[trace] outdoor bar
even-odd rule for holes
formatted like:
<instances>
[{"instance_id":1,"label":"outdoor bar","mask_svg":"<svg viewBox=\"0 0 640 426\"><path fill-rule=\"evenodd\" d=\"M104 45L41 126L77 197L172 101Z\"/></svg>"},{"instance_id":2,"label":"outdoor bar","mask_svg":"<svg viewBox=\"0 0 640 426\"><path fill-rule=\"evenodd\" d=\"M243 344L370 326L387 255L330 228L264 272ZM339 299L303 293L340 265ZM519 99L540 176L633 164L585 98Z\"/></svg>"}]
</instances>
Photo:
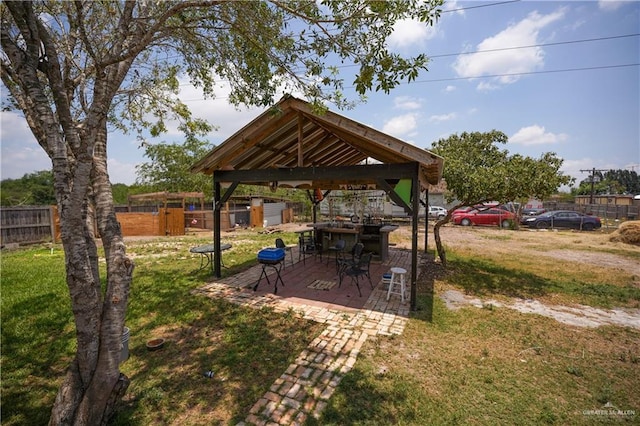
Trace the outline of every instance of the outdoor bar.
<instances>
[{"instance_id":1,"label":"outdoor bar","mask_svg":"<svg viewBox=\"0 0 640 426\"><path fill-rule=\"evenodd\" d=\"M397 225L381 223L375 223L355 224L347 222L323 222L309 225L314 228L315 234L316 242L322 244L323 249L335 245L337 241L343 239L346 243L346 247L345 251L349 252L354 245L359 242L364 244L364 252L372 252L374 260L384 262L388 257L389 237L389 233L397 229Z\"/></svg>"}]
</instances>

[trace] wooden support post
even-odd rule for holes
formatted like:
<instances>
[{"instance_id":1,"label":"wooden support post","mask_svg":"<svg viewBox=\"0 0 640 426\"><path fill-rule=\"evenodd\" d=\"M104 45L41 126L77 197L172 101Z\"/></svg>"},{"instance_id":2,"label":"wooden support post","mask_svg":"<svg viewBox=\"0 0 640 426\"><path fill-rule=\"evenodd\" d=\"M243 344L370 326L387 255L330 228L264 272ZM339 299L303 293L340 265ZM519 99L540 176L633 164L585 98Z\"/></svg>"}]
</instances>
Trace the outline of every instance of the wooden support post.
<instances>
[{"instance_id":1,"label":"wooden support post","mask_svg":"<svg viewBox=\"0 0 640 426\"><path fill-rule=\"evenodd\" d=\"M415 311L417 306L417 273L418 233L419 207L420 187L420 183L418 179L418 169L416 163L416 170L412 182L412 214L412 246L411 277L410 300L410 310Z\"/></svg>"},{"instance_id":2,"label":"wooden support post","mask_svg":"<svg viewBox=\"0 0 640 426\"><path fill-rule=\"evenodd\" d=\"M220 197L221 188L220 183L214 180L214 230L213 234L214 240L214 275L217 279L221 277L221 213Z\"/></svg>"}]
</instances>

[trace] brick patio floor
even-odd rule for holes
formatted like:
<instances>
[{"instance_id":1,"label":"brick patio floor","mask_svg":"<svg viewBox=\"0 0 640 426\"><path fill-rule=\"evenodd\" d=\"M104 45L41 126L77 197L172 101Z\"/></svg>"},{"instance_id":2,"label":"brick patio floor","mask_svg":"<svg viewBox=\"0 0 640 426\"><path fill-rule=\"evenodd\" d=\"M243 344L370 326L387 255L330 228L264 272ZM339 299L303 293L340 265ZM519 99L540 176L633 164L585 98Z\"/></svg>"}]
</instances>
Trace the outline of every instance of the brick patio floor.
<instances>
[{"instance_id":1,"label":"brick patio floor","mask_svg":"<svg viewBox=\"0 0 640 426\"><path fill-rule=\"evenodd\" d=\"M262 265L257 265L238 274L208 283L194 292L210 297L224 298L232 302L257 308L269 306L280 312L293 309L307 319L326 324L326 328L309 345L270 387L268 391L254 404L242 425L301 425L310 416L318 418L345 374L351 370L364 343L369 336L380 334L384 335L401 334L408 318L410 304L408 300L403 304L398 295L392 295L388 302L381 275L394 266L404 267L410 275L411 266L411 251L390 248L388 258L384 263L372 261L370 269L373 290L366 278L360 282L362 297L348 276L339 287L334 259L307 257L304 263L298 260L297 248L293 249L295 264L291 266L290 257L286 258L286 267L280 271L284 285L279 283L276 295L274 291L275 272L268 266L270 285L263 277L256 291L252 290L262 272ZM328 290L311 289L307 286L318 280L336 284Z\"/></svg>"}]
</instances>

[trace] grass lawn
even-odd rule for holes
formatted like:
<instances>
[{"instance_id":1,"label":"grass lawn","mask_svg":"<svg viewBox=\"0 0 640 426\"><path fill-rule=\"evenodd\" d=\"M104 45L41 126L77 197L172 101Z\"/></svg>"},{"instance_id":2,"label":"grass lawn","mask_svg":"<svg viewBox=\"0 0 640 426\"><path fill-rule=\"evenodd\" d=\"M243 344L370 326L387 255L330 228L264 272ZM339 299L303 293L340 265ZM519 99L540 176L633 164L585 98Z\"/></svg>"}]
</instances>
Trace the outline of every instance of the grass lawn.
<instances>
[{"instance_id":1,"label":"grass lawn","mask_svg":"<svg viewBox=\"0 0 640 426\"><path fill-rule=\"evenodd\" d=\"M418 307L401 336L369 338L352 370L346 374L319 419L308 419L308 425L463 424L553 424L640 423L640 330L620 327L581 328L564 325L547 318L489 306L484 309L470 307L451 311L429 291L433 286L436 296L449 288L487 298L530 297L550 303L578 303L600 307L639 307L638 278L618 269L604 270L587 266L579 268L570 260L514 261L514 256L493 256L485 250L452 245L449 249L450 269L445 273L420 277ZM130 358L120 368L132 380L122 407L113 423L119 425L178 424L182 425L237 424L293 360L324 327L302 319L294 312L276 313L267 309L256 310L189 293L209 279L209 271L197 271L199 260L188 253L189 247L210 241L210 237L189 236L128 242L128 251L136 264L126 325L131 329ZM45 424L65 370L75 351L74 327L64 276L64 258L60 247L38 246L2 254L1 312L2 330L2 425ZM256 250L272 244L275 236L248 231L223 235L234 247L225 253L223 275L230 275L254 263ZM601 245L589 250L637 259L637 250ZM147 352L144 342L160 334L169 341L161 351ZM507 246L521 237L514 231L504 238L499 243ZM287 243L296 242L294 233L281 233ZM216 372L211 380L202 375L207 369ZM566 246L575 248L575 237L570 235Z\"/></svg>"}]
</instances>

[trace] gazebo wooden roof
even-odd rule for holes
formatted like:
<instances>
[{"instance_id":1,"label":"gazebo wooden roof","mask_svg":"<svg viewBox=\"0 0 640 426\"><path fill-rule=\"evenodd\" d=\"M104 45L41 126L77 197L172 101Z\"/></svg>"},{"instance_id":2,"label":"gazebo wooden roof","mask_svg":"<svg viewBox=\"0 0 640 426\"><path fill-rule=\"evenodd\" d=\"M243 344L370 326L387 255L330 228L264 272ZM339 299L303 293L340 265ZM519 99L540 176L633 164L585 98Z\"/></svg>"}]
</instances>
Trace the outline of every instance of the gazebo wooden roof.
<instances>
[{"instance_id":1,"label":"gazebo wooden roof","mask_svg":"<svg viewBox=\"0 0 640 426\"><path fill-rule=\"evenodd\" d=\"M286 95L276 104L208 153L204 158L192 166L191 172L211 174L217 171L240 171L289 170L299 168L331 168L358 165L371 159L382 164L401 164L411 162L418 162L418 178L423 189L427 188L428 184L437 184L442 177L443 159L439 156L330 111L316 112L308 102ZM308 173L302 176L292 172L276 174L254 173L250 183L268 185L273 181L283 182L287 179L294 180L312 178L311 187L325 189L338 189L347 185L355 188L358 184L375 183L360 173L344 175L336 174L329 176L317 174L313 177ZM260 182L260 178L268 180Z\"/></svg>"},{"instance_id":2,"label":"gazebo wooden roof","mask_svg":"<svg viewBox=\"0 0 640 426\"><path fill-rule=\"evenodd\" d=\"M291 96L285 96L276 104L212 150L190 168L192 172L213 175L214 187L214 267L217 278L221 275L220 246L220 208L240 183L274 186L304 187L330 191L334 189L369 189L373 187L384 190L394 202L411 213L413 230L411 281L411 308L415 309L416 299L418 214L420 193L441 181L444 158L330 111L316 111L309 103ZM409 194L399 195L399 181L410 181ZM223 195L221 186L228 186Z\"/></svg>"}]
</instances>

